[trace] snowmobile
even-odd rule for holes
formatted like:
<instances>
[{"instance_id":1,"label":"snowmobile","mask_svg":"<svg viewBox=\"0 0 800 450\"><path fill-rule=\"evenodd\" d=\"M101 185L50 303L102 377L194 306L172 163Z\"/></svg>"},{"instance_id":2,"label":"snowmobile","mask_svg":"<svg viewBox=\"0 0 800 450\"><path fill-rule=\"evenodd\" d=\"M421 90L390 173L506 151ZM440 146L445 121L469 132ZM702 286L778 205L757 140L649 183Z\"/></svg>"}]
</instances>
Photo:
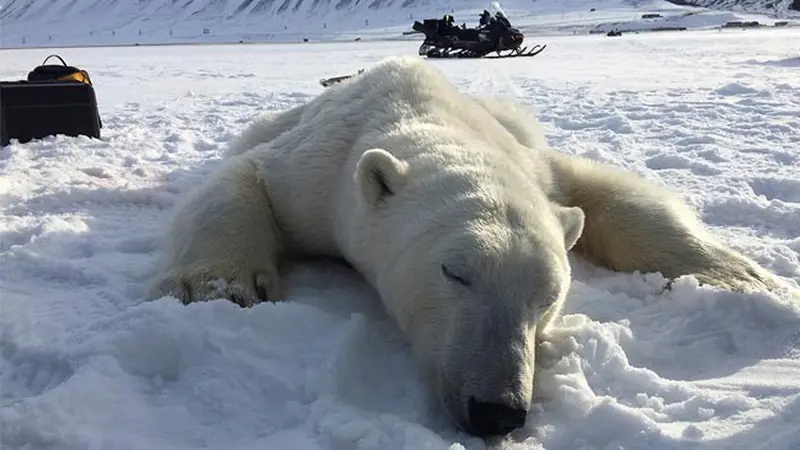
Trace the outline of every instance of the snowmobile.
<instances>
[{"instance_id":1,"label":"snowmobile","mask_svg":"<svg viewBox=\"0 0 800 450\"><path fill-rule=\"evenodd\" d=\"M522 47L524 36L520 30L512 26L507 16L497 1L492 1L490 9L494 10L494 16L485 9L481 15L480 24L477 28L466 28L462 23L461 27L454 25L452 16L446 15L440 19L425 19L421 22L416 20L412 26L414 30L425 34L425 38L418 51L419 55L431 58L497 58L530 57L538 55L545 49L546 45L534 45L529 51L527 47Z\"/></svg>"}]
</instances>

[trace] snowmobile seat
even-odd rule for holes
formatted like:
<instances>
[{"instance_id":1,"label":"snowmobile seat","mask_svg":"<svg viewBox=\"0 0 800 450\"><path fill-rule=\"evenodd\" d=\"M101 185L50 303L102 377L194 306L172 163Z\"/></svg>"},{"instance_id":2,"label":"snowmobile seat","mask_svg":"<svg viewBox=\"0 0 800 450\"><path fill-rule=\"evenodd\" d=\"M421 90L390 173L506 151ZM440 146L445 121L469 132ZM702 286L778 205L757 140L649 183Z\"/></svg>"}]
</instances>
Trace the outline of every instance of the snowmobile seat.
<instances>
[{"instance_id":1,"label":"snowmobile seat","mask_svg":"<svg viewBox=\"0 0 800 450\"><path fill-rule=\"evenodd\" d=\"M457 35L458 39L462 41L466 41L477 42L479 41L479 36L480 32L478 29L470 28L464 29L459 29Z\"/></svg>"}]
</instances>

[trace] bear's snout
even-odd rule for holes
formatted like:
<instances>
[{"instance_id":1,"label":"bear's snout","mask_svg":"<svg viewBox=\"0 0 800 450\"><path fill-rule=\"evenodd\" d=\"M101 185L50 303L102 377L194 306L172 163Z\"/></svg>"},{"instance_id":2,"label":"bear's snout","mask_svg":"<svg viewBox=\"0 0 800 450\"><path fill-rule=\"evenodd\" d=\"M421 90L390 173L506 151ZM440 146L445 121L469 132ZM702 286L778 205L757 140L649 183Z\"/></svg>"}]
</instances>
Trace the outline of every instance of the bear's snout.
<instances>
[{"instance_id":1,"label":"bear's snout","mask_svg":"<svg viewBox=\"0 0 800 450\"><path fill-rule=\"evenodd\" d=\"M478 401L473 397L468 399L467 414L467 424L471 433L480 437L486 437L500 435L505 435L518 428L521 428L525 424L528 411L525 409L500 403Z\"/></svg>"},{"instance_id":2,"label":"bear's snout","mask_svg":"<svg viewBox=\"0 0 800 450\"><path fill-rule=\"evenodd\" d=\"M508 308L499 308L490 312L472 316L472 322L462 317L457 322L463 325L456 332L451 334L450 351L443 367L439 384L446 409L464 431L479 437L502 436L524 426L531 403L533 387L535 329L521 319L514 323L510 320L525 315L509 312ZM501 325L491 325L497 322Z\"/></svg>"}]
</instances>

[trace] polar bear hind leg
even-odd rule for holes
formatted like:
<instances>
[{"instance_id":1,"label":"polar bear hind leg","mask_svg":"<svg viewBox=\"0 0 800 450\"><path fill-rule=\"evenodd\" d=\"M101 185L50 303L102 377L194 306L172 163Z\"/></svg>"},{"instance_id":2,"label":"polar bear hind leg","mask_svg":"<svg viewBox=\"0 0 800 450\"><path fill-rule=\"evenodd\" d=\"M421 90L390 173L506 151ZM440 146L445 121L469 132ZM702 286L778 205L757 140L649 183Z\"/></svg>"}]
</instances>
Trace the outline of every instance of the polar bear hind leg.
<instances>
[{"instance_id":1,"label":"polar bear hind leg","mask_svg":"<svg viewBox=\"0 0 800 450\"><path fill-rule=\"evenodd\" d=\"M798 292L760 266L754 261L714 240L705 230L694 212L672 193L634 174L609 166L572 156L553 154L555 174L562 179L561 192L567 195L560 200L567 206L578 206L585 212L584 233L574 248L575 252L596 265L619 272L659 272L670 280L686 275L694 275L700 282L740 292L763 290L780 291L787 289L796 297Z\"/></svg>"}]
</instances>

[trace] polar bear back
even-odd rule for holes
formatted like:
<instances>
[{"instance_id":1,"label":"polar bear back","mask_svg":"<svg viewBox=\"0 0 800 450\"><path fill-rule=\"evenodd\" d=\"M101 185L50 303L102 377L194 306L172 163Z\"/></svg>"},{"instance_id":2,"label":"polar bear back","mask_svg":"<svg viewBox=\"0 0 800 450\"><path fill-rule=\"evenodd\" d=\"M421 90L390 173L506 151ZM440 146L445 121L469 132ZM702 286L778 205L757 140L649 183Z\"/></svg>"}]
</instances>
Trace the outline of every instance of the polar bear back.
<instances>
[{"instance_id":1,"label":"polar bear back","mask_svg":"<svg viewBox=\"0 0 800 450\"><path fill-rule=\"evenodd\" d=\"M463 95L443 74L422 59L398 57L388 59L350 81L329 88L307 103L280 114L266 116L253 123L229 149L230 158L248 152L263 173L281 174L265 176L264 182L271 195L284 229L290 230L286 238L289 245L317 254L341 255L335 234L336 227L352 230L349 223L359 217L352 180L358 160L366 150L382 147L400 159L417 160L416 171L440 172L444 166L457 167L463 163L486 168L486 174L517 174L514 181L506 182L511 190L520 183L538 182L549 185L549 169L529 148L525 149L519 144L540 145L537 141L512 134L513 128L497 119L504 105L486 100L482 102ZM517 124L521 134L525 124ZM509 120L520 115L508 114Z\"/></svg>"}]
</instances>

